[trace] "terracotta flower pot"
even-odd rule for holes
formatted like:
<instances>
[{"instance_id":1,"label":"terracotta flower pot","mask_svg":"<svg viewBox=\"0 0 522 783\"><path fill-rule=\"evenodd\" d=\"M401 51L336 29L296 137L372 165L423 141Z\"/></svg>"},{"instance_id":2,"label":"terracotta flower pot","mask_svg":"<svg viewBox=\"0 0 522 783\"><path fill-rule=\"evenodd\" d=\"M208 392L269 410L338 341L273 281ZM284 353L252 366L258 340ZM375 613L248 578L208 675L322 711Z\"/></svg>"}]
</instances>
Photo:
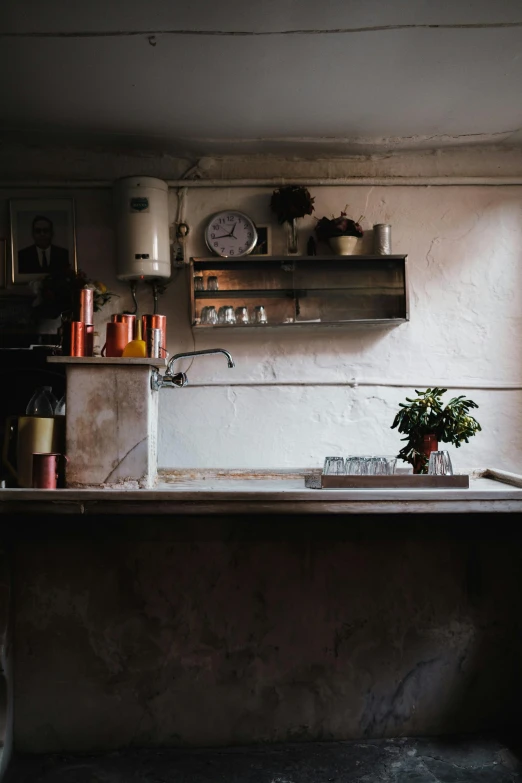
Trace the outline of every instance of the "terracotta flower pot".
<instances>
[{"instance_id":1,"label":"terracotta flower pot","mask_svg":"<svg viewBox=\"0 0 522 783\"><path fill-rule=\"evenodd\" d=\"M424 435L421 451L425 458L429 461L429 456L432 451L438 451L438 440L435 434ZM425 459L422 457L416 457L413 467L413 474L419 474L423 472L423 467L425 463Z\"/></svg>"}]
</instances>

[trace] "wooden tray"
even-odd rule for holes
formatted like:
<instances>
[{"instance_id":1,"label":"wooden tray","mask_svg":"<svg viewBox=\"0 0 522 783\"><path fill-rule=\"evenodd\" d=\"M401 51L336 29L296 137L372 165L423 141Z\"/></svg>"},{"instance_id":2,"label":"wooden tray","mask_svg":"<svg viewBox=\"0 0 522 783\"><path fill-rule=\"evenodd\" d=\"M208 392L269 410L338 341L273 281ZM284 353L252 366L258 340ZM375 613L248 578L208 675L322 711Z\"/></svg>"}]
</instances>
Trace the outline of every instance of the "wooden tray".
<instances>
[{"instance_id":1,"label":"wooden tray","mask_svg":"<svg viewBox=\"0 0 522 783\"><path fill-rule=\"evenodd\" d=\"M350 475L320 475L321 489L424 489L438 489L443 488L456 489L469 488L469 475L465 474L461 475L443 476L423 474L416 474L368 475L364 476Z\"/></svg>"}]
</instances>

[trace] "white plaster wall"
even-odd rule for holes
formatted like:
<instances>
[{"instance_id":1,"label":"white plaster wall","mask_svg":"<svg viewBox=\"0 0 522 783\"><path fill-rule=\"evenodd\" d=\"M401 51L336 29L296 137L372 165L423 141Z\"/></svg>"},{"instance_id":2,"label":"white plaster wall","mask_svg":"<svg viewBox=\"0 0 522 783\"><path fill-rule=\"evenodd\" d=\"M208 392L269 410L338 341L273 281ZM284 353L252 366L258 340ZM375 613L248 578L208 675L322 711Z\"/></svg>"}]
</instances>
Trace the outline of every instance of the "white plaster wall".
<instances>
[{"instance_id":1,"label":"white plaster wall","mask_svg":"<svg viewBox=\"0 0 522 783\"><path fill-rule=\"evenodd\" d=\"M452 394L466 393L480 405L476 416L485 429L466 445L450 451L457 469L496 465L514 469L520 462L519 429L522 413L522 391L475 387L521 384L522 320L522 187L328 187L311 189L318 215L337 213L346 203L354 219L363 213L365 229L380 221L392 223L393 253L408 253L411 322L387 330L303 327L303 331L218 332L193 335L187 327L185 280L169 292L171 321L170 338L173 350L220 346L232 351L237 367L229 371L223 357L196 359L189 369L190 388L161 394L160 462L162 466L255 467L320 465L325 455L368 452L395 453L401 446L399 436L390 427L399 403L416 388L437 385L449 386ZM192 227L187 255L206 254L200 238L206 217L218 208L238 206L263 224L271 220L268 205L271 189L230 189L189 191L186 214ZM284 249L285 228L273 226L274 252ZM315 224L311 217L301 221L302 249ZM188 360L179 365L187 370Z\"/></svg>"},{"instance_id":2,"label":"white plaster wall","mask_svg":"<svg viewBox=\"0 0 522 783\"><path fill-rule=\"evenodd\" d=\"M319 466L327 454L380 452L395 454L402 444L391 424L399 403L416 389L432 385L449 386L451 394L467 394L480 405L476 415L484 430L460 449L450 449L457 471L489 466L522 471L522 450L519 437L522 421L522 187L477 185L433 187L312 187L317 217L337 212L345 206L369 230L375 221L392 223L393 252L408 254L411 322L392 329L330 329L315 326L292 330L255 330L193 334L189 324L188 291L184 270L178 271L160 302L160 310L168 315L169 352L219 346L232 351L237 367L229 371L223 357L207 357L179 363L179 369L188 369L190 385L182 390L165 390L160 393L159 461L161 467L280 467ZM111 313L131 306L126 288L115 281L110 190L66 188L52 191L53 195L73 195L76 201L78 261L91 277L99 277L123 295L96 318L100 329ZM260 223L273 222L274 253L284 250L285 230L274 223L268 207L272 188L188 189L184 215L191 228L185 255L205 255L201 229L210 213L224 207L239 207ZM0 197L47 195L48 191L5 187ZM302 250L314 225L312 217L301 221ZM141 312L151 311L151 297L145 289L139 296ZM178 203L176 192L170 192L171 220L175 220ZM332 176L338 176L340 167L330 166ZM301 163L299 176L306 176L306 166ZM4 235L9 230L4 209ZM243 160L242 177L248 168Z\"/></svg>"}]
</instances>

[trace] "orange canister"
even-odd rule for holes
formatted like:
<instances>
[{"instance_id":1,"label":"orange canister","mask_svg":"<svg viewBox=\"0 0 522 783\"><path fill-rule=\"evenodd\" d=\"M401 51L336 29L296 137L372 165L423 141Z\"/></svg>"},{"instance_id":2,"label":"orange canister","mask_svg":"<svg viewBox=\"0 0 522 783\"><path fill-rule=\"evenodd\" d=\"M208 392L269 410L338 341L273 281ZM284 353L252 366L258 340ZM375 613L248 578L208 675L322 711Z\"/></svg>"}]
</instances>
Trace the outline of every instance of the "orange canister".
<instances>
[{"instance_id":1,"label":"orange canister","mask_svg":"<svg viewBox=\"0 0 522 783\"><path fill-rule=\"evenodd\" d=\"M86 323L79 321L72 321L70 324L70 356L85 356Z\"/></svg>"},{"instance_id":2,"label":"orange canister","mask_svg":"<svg viewBox=\"0 0 522 783\"><path fill-rule=\"evenodd\" d=\"M128 328L128 343L135 339L136 335L136 315L129 313L119 313L111 315L111 322L119 322L126 323Z\"/></svg>"},{"instance_id":3,"label":"orange canister","mask_svg":"<svg viewBox=\"0 0 522 783\"><path fill-rule=\"evenodd\" d=\"M87 288L82 288L79 293L79 316L78 320L90 325L94 323L93 319L94 299L94 290Z\"/></svg>"},{"instance_id":4,"label":"orange canister","mask_svg":"<svg viewBox=\"0 0 522 783\"><path fill-rule=\"evenodd\" d=\"M129 341L128 336L129 332L127 323L121 322L115 322L111 321L106 324L106 341L101 352L102 357L121 357L124 349Z\"/></svg>"}]
</instances>

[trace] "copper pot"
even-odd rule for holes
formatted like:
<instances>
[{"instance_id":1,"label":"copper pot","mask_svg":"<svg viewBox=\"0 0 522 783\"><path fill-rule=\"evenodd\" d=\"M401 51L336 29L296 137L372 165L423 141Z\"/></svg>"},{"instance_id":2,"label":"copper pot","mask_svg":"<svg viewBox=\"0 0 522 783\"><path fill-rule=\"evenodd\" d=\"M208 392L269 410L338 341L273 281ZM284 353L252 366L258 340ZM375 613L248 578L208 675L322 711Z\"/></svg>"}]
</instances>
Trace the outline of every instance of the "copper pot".
<instances>
[{"instance_id":1,"label":"copper pot","mask_svg":"<svg viewBox=\"0 0 522 783\"><path fill-rule=\"evenodd\" d=\"M32 477L32 484L33 488L44 489L56 489L64 486L64 466L66 459L64 454L53 452L51 453L33 452Z\"/></svg>"},{"instance_id":2,"label":"copper pot","mask_svg":"<svg viewBox=\"0 0 522 783\"><path fill-rule=\"evenodd\" d=\"M126 323L128 328L128 342L131 342L136 336L136 315L128 313L120 313L111 315L111 322L117 322Z\"/></svg>"},{"instance_id":3,"label":"copper pot","mask_svg":"<svg viewBox=\"0 0 522 783\"><path fill-rule=\"evenodd\" d=\"M70 355L78 357L86 355L85 349L86 335L86 323L79 321L71 321L69 326L70 330Z\"/></svg>"},{"instance_id":4,"label":"copper pot","mask_svg":"<svg viewBox=\"0 0 522 783\"><path fill-rule=\"evenodd\" d=\"M122 322L115 322L111 321L106 324L106 341L101 352L102 357L121 357L124 349L130 340L128 339L129 333L128 323Z\"/></svg>"},{"instance_id":5,"label":"copper pot","mask_svg":"<svg viewBox=\"0 0 522 783\"><path fill-rule=\"evenodd\" d=\"M93 324L94 296L94 290L87 288L82 288L79 293L79 316L77 320L91 325Z\"/></svg>"}]
</instances>

